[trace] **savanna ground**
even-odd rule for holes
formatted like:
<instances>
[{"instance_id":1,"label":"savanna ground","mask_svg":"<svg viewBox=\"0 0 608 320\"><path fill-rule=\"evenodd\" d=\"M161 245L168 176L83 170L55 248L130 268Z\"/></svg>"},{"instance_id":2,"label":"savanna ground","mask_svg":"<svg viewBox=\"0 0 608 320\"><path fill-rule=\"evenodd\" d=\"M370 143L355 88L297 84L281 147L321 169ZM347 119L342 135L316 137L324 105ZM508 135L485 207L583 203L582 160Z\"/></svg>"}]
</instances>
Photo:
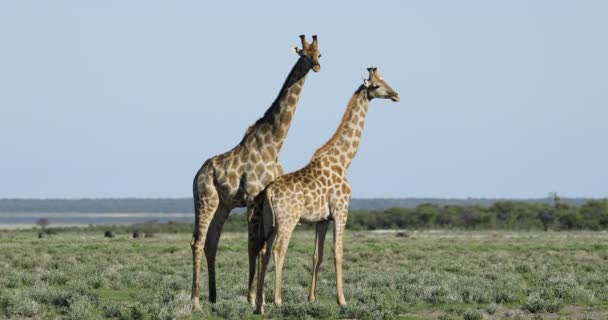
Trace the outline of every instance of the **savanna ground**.
<instances>
[{"instance_id":1,"label":"savanna ground","mask_svg":"<svg viewBox=\"0 0 608 320\"><path fill-rule=\"evenodd\" d=\"M314 234L309 229L294 233L285 264L282 307L272 306L274 275L272 261L266 284L266 318L449 319L608 319L608 232L594 232L429 231L404 233L348 231L345 241L344 270L345 294L349 306L340 309L335 302L335 281L333 263L332 237L328 236L315 304L306 302L310 283ZM129 234L119 234L113 239L103 238L101 233L81 232L62 233L38 240L34 231L0 231L0 318L139 319L257 318L246 301L247 274L246 233L224 233L218 255L218 302L213 305L206 302L206 268L203 268L202 311L190 313L191 255L188 234L158 234L153 238L131 239Z\"/></svg>"}]
</instances>

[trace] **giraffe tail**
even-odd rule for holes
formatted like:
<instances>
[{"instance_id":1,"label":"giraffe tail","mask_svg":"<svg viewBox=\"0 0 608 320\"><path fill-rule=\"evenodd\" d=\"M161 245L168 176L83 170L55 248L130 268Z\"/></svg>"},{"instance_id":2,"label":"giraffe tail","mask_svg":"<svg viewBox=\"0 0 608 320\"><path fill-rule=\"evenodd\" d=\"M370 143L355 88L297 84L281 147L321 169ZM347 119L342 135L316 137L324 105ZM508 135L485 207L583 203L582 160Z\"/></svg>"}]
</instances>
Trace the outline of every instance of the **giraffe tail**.
<instances>
[{"instance_id":1,"label":"giraffe tail","mask_svg":"<svg viewBox=\"0 0 608 320\"><path fill-rule=\"evenodd\" d=\"M274 231L276 223L274 212L272 205L272 200L266 188L262 193L259 194L257 203L256 205L257 215L260 219L259 228L260 226L260 236L263 241L268 240Z\"/></svg>"},{"instance_id":2,"label":"giraffe tail","mask_svg":"<svg viewBox=\"0 0 608 320\"><path fill-rule=\"evenodd\" d=\"M201 174L202 168L197 173L194 179L193 186L193 192L194 214L195 219L194 224L194 229L192 238L191 243L193 247L199 236L200 227L200 220L202 213L200 198L199 188L197 182L199 175Z\"/></svg>"}]
</instances>

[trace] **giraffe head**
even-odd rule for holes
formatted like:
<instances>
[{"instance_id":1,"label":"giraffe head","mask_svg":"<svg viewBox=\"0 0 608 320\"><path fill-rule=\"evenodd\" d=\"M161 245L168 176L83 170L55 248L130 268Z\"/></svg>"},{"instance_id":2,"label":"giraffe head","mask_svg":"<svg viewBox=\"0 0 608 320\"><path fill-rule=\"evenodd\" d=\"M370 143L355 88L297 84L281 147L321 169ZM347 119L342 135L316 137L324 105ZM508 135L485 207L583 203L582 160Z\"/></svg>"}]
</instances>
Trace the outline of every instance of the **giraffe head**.
<instances>
[{"instance_id":1,"label":"giraffe head","mask_svg":"<svg viewBox=\"0 0 608 320\"><path fill-rule=\"evenodd\" d=\"M314 72L318 72L320 69L319 59L321 55L318 50L317 35L312 35L313 41L309 44L306 40L305 35L300 35L302 45L302 49L294 47L295 52L302 57L308 58L312 63L312 68Z\"/></svg>"},{"instance_id":2,"label":"giraffe head","mask_svg":"<svg viewBox=\"0 0 608 320\"><path fill-rule=\"evenodd\" d=\"M368 99L370 100L374 98L389 99L396 102L400 100L398 93L391 88L383 79L378 73L376 67L371 67L367 69L369 73L369 78L364 80L363 86L366 88L367 92Z\"/></svg>"}]
</instances>

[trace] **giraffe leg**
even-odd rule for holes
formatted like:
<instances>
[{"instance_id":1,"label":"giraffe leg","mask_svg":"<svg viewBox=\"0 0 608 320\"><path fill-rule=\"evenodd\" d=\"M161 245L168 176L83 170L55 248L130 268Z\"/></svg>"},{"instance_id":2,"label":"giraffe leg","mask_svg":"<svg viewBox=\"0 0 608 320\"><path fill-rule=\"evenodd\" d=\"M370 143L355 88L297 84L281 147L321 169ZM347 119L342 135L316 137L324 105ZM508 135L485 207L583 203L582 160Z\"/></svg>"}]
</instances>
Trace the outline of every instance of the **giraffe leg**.
<instances>
[{"instance_id":1,"label":"giraffe leg","mask_svg":"<svg viewBox=\"0 0 608 320\"><path fill-rule=\"evenodd\" d=\"M295 218L294 220L278 226L277 231L277 238L276 243L273 250L275 266L275 283L274 302L277 306L282 304L281 290L282 280L282 272L284 261L286 254L290 238L297 221Z\"/></svg>"},{"instance_id":2,"label":"giraffe leg","mask_svg":"<svg viewBox=\"0 0 608 320\"><path fill-rule=\"evenodd\" d=\"M253 209L251 206L248 210L248 217L250 217L248 220L248 243L249 265L248 293L248 301L250 305L255 306L256 296L255 276L256 274L256 259L261 249L260 239L258 237L259 229L259 218L253 215Z\"/></svg>"},{"instance_id":3,"label":"giraffe leg","mask_svg":"<svg viewBox=\"0 0 608 320\"><path fill-rule=\"evenodd\" d=\"M334 216L335 221L334 224L334 247L335 261L336 279L337 297L337 301L340 306L345 306L346 302L343 291L342 270L343 248L343 238L346 221L347 219L348 210L347 208L337 212Z\"/></svg>"},{"instance_id":4,"label":"giraffe leg","mask_svg":"<svg viewBox=\"0 0 608 320\"><path fill-rule=\"evenodd\" d=\"M326 233L328 229L329 221L322 221L316 223L315 251L313 257L313 267L312 280L308 299L310 303L315 301L315 292L318 274L321 263L323 259L323 253L325 237Z\"/></svg>"},{"instance_id":5,"label":"giraffe leg","mask_svg":"<svg viewBox=\"0 0 608 320\"><path fill-rule=\"evenodd\" d=\"M256 306L255 313L259 314L263 314L264 294L264 281L267 267L269 262L273 244L275 238L275 234L272 234L268 240L262 245L259 252L258 263L257 288L256 299L255 297Z\"/></svg>"},{"instance_id":6,"label":"giraffe leg","mask_svg":"<svg viewBox=\"0 0 608 320\"><path fill-rule=\"evenodd\" d=\"M208 227L219 205L219 197L214 185L212 176L204 171L201 171L195 180L194 189L195 221L193 236L191 241L191 245L193 260L193 267L192 288L191 297L193 309L200 309L200 304L199 300L200 294L200 268L201 258L203 251L203 245L206 238Z\"/></svg>"},{"instance_id":7,"label":"giraffe leg","mask_svg":"<svg viewBox=\"0 0 608 320\"><path fill-rule=\"evenodd\" d=\"M215 303L217 299L215 262L217 250L221 234L222 228L230 212L230 210L221 205L217 209L208 229L207 236L205 241L204 250L207 262L209 286L209 294L208 298L211 303Z\"/></svg>"}]
</instances>

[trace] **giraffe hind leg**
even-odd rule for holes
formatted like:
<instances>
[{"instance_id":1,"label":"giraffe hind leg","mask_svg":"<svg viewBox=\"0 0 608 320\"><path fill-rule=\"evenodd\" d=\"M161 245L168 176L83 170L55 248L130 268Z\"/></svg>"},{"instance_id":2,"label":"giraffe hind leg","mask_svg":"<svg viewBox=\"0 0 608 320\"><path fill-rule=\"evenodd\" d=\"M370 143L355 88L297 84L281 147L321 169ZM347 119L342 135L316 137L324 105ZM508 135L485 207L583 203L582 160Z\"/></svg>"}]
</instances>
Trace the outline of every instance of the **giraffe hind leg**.
<instances>
[{"instance_id":1,"label":"giraffe hind leg","mask_svg":"<svg viewBox=\"0 0 608 320\"><path fill-rule=\"evenodd\" d=\"M315 251L313 257L313 267L312 280L310 289L309 294L309 302L315 302L315 296L316 284L318 279L318 275L321 263L323 259L323 254L325 237L328 229L329 220L317 222L315 231L316 235L315 240Z\"/></svg>"},{"instance_id":2,"label":"giraffe hind leg","mask_svg":"<svg viewBox=\"0 0 608 320\"><path fill-rule=\"evenodd\" d=\"M282 225L278 225L276 231L276 240L274 246L273 251L275 266L275 283L274 302L277 306L282 304L282 277L283 265L286 255L288 247L289 242L293 231L297 223L298 219L292 219L294 220L287 221Z\"/></svg>"},{"instance_id":3,"label":"giraffe hind leg","mask_svg":"<svg viewBox=\"0 0 608 320\"><path fill-rule=\"evenodd\" d=\"M262 244L258 253L258 262L257 289L255 301L256 306L255 313L258 314L263 314L264 310L263 306L265 301L264 296L264 281L268 264L269 262L276 234L272 233L266 241Z\"/></svg>"},{"instance_id":4,"label":"giraffe hind leg","mask_svg":"<svg viewBox=\"0 0 608 320\"><path fill-rule=\"evenodd\" d=\"M248 301L250 305L255 306L256 300L256 263L257 257L260 252L261 248L261 240L259 236L260 221L259 216L255 215L253 207L248 207L248 243L249 265L248 294Z\"/></svg>"},{"instance_id":5,"label":"giraffe hind leg","mask_svg":"<svg viewBox=\"0 0 608 320\"><path fill-rule=\"evenodd\" d=\"M191 245L193 260L193 265L192 288L191 297L193 309L200 309L200 265L208 228L215 213L219 205L219 197L215 188L211 174L202 169L197 176L194 183L194 194L195 222L193 236L191 241Z\"/></svg>"}]
</instances>

